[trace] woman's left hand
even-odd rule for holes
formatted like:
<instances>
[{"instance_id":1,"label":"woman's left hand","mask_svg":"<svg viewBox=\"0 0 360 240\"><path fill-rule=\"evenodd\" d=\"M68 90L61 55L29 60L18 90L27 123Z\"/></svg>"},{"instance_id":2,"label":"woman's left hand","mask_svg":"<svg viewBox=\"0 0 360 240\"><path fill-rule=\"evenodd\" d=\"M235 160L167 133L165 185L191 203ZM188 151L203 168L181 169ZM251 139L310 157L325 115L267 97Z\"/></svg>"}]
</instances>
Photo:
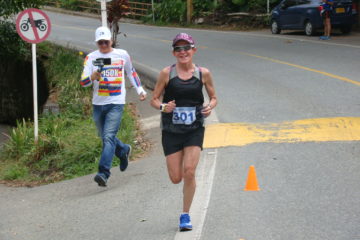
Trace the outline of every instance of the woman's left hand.
<instances>
[{"instance_id":1,"label":"woman's left hand","mask_svg":"<svg viewBox=\"0 0 360 240\"><path fill-rule=\"evenodd\" d=\"M203 116L206 118L207 117L211 114L212 108L210 104L208 105L201 110L203 111L201 111Z\"/></svg>"}]
</instances>

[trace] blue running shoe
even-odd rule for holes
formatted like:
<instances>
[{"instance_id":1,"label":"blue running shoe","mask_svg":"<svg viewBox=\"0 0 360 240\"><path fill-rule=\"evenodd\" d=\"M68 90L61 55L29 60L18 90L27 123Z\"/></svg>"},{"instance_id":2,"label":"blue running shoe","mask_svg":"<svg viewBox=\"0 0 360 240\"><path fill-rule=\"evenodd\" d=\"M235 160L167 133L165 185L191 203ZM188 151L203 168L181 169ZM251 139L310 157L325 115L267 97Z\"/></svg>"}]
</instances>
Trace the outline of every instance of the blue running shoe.
<instances>
[{"instance_id":1,"label":"blue running shoe","mask_svg":"<svg viewBox=\"0 0 360 240\"><path fill-rule=\"evenodd\" d=\"M330 36L322 36L321 35L320 40L330 40Z\"/></svg>"},{"instance_id":2,"label":"blue running shoe","mask_svg":"<svg viewBox=\"0 0 360 240\"><path fill-rule=\"evenodd\" d=\"M130 155L131 155L132 148L131 145L127 145L129 148L126 154L123 155L120 159L120 171L125 171L127 169Z\"/></svg>"},{"instance_id":3,"label":"blue running shoe","mask_svg":"<svg viewBox=\"0 0 360 240\"><path fill-rule=\"evenodd\" d=\"M98 186L105 187L107 186L107 181L106 177L101 174L98 173L94 178L94 180L97 184L98 182Z\"/></svg>"},{"instance_id":4,"label":"blue running shoe","mask_svg":"<svg viewBox=\"0 0 360 240\"><path fill-rule=\"evenodd\" d=\"M181 214L180 218L180 222L179 227L180 231L190 231L192 230L192 226L189 214Z\"/></svg>"}]
</instances>

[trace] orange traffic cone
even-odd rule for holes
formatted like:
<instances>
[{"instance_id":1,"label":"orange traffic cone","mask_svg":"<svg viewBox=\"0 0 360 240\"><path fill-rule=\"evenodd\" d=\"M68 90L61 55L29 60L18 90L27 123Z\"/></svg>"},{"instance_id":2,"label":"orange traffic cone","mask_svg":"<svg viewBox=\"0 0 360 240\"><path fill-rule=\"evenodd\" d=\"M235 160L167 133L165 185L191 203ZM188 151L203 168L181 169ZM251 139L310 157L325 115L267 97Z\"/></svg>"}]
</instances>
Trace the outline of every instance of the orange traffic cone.
<instances>
[{"instance_id":1,"label":"orange traffic cone","mask_svg":"<svg viewBox=\"0 0 360 240\"><path fill-rule=\"evenodd\" d=\"M244 190L247 191L259 191L260 189L258 185L257 180L255 168L254 166L250 166L248 174L248 176L245 188Z\"/></svg>"}]
</instances>

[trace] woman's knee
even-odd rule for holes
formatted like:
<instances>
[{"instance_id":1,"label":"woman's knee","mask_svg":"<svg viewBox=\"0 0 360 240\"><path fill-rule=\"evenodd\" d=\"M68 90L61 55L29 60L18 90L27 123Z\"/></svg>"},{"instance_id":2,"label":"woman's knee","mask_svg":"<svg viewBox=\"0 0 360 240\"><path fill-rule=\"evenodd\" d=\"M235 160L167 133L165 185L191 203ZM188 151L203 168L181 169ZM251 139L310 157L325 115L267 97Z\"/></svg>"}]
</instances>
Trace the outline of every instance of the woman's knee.
<instances>
[{"instance_id":1,"label":"woman's knee","mask_svg":"<svg viewBox=\"0 0 360 240\"><path fill-rule=\"evenodd\" d=\"M192 180L195 179L195 168L191 166L185 166L184 169L184 179L188 180Z\"/></svg>"},{"instance_id":2,"label":"woman's knee","mask_svg":"<svg viewBox=\"0 0 360 240\"><path fill-rule=\"evenodd\" d=\"M173 184L179 184L182 180L182 176L178 174L169 174L170 179Z\"/></svg>"}]
</instances>

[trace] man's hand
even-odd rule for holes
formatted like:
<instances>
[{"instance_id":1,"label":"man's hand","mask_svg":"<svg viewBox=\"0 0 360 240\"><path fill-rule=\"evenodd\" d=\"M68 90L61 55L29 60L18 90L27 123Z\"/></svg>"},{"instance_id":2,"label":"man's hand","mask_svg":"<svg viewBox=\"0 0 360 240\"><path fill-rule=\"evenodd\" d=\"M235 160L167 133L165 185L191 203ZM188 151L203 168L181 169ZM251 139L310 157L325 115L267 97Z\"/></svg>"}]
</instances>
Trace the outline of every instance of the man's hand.
<instances>
[{"instance_id":1,"label":"man's hand","mask_svg":"<svg viewBox=\"0 0 360 240\"><path fill-rule=\"evenodd\" d=\"M145 100L147 96L145 92L144 94L143 91L140 95L139 99L141 100L139 101L144 101Z\"/></svg>"},{"instance_id":2,"label":"man's hand","mask_svg":"<svg viewBox=\"0 0 360 240\"><path fill-rule=\"evenodd\" d=\"M101 77L101 73L97 71L96 71L92 73L91 78L92 81L97 80L99 80Z\"/></svg>"}]
</instances>

